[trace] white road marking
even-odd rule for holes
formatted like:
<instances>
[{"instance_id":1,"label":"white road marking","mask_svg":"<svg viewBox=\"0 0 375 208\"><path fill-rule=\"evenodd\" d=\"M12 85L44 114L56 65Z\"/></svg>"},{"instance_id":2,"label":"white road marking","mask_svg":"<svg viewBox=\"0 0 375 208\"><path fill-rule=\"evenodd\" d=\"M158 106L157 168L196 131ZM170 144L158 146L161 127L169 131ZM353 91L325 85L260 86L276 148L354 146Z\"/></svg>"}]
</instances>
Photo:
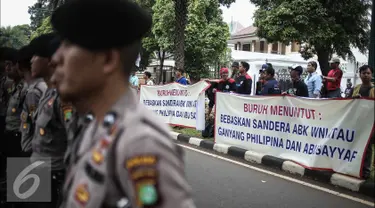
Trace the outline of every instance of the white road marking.
<instances>
[{"instance_id":1,"label":"white road marking","mask_svg":"<svg viewBox=\"0 0 375 208\"><path fill-rule=\"evenodd\" d=\"M318 190L337 196L357 202L373 207L375 206L375 202L368 201L355 197L325 188L312 184L299 180L273 172L259 168L237 161L233 160L217 155L210 153L188 146L180 144L176 144L184 148L209 156L232 163L251 169L260 172L280 178L289 181L305 186Z\"/></svg>"}]
</instances>

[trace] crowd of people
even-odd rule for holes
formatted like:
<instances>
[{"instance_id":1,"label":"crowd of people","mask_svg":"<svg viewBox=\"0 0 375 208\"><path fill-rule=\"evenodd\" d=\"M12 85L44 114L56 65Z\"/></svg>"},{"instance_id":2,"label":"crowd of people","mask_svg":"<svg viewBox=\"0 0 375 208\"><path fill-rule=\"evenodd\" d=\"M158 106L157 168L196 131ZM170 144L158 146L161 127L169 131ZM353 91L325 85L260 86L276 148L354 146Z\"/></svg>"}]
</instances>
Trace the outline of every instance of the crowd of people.
<instances>
[{"instance_id":1,"label":"crowd of people","mask_svg":"<svg viewBox=\"0 0 375 208\"><path fill-rule=\"evenodd\" d=\"M86 207L156 207L173 208L177 207L194 208L190 187L184 174L183 151L173 142L168 127L142 105L129 86L136 84L134 77L134 66L141 47L141 40L151 28L152 20L151 15L132 1L118 0L82 0L70 1L56 9L51 16L51 22L54 32L36 37L27 45L18 50L11 48L0 48L0 166L0 207L67 207L71 208ZM18 198L23 203L12 203L5 201L14 192L12 188L6 189L4 184L15 183L9 179L10 169L21 164L7 163L10 158L23 158L31 164L43 164L35 168L35 173L48 172L51 182L50 190L37 189L39 196L51 197L50 202L31 202L33 195L26 199ZM47 178L40 178L40 183L44 183ZM145 77L149 78L150 74L145 73ZM34 180L26 180L32 184Z\"/></svg>"}]
</instances>

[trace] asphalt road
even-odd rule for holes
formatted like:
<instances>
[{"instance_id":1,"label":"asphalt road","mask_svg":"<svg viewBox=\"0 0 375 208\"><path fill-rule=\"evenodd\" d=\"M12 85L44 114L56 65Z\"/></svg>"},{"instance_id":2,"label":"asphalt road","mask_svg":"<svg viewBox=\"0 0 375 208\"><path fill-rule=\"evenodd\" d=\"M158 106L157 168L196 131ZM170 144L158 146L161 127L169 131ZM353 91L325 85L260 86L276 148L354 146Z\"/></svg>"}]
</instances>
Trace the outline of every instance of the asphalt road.
<instances>
[{"instance_id":1,"label":"asphalt road","mask_svg":"<svg viewBox=\"0 0 375 208\"><path fill-rule=\"evenodd\" d=\"M293 208L333 208L337 207L354 208L369 208L370 206L324 192L263 173L225 161L196 152L185 148L186 156L186 171L187 177L193 189L193 197L198 208Z\"/></svg>"}]
</instances>

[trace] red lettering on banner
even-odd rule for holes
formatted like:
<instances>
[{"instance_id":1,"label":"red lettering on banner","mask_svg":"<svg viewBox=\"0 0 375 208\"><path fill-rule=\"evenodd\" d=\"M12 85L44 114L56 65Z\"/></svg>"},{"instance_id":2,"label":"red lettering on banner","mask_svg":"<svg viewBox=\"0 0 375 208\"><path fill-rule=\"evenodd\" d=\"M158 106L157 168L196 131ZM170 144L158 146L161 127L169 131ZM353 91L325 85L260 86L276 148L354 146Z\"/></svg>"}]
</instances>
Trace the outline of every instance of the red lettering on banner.
<instances>
[{"instance_id":1,"label":"red lettering on banner","mask_svg":"<svg viewBox=\"0 0 375 208\"><path fill-rule=\"evenodd\" d=\"M157 90L158 97L159 96L188 96L188 90L170 89L172 90Z\"/></svg>"},{"instance_id":2,"label":"red lettering on banner","mask_svg":"<svg viewBox=\"0 0 375 208\"><path fill-rule=\"evenodd\" d=\"M244 112L246 112L258 114L268 114L268 105L259 104L245 103L244 106Z\"/></svg>"},{"instance_id":3,"label":"red lettering on banner","mask_svg":"<svg viewBox=\"0 0 375 208\"><path fill-rule=\"evenodd\" d=\"M289 106L271 106L270 110L272 115L282 116L300 118L311 119L315 119L315 110L313 109L302 108Z\"/></svg>"}]
</instances>

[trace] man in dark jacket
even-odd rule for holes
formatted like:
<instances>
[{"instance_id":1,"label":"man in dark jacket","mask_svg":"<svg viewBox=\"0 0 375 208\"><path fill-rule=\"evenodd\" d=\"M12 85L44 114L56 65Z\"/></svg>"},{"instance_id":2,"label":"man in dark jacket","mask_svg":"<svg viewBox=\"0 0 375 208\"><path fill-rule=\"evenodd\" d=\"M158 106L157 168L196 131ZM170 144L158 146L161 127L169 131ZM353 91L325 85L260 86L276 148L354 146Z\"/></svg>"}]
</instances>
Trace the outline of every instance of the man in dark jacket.
<instances>
[{"instance_id":1,"label":"man in dark jacket","mask_svg":"<svg viewBox=\"0 0 375 208\"><path fill-rule=\"evenodd\" d=\"M298 67L293 68L290 73L291 79L293 83L293 87L289 89L287 93L291 95L303 97L309 97L308 90L307 86L301 78L301 74L303 73L303 68L300 66L296 66Z\"/></svg>"},{"instance_id":2,"label":"man in dark jacket","mask_svg":"<svg viewBox=\"0 0 375 208\"><path fill-rule=\"evenodd\" d=\"M235 79L236 81L237 90L235 91L239 94L250 95L251 93L252 82L252 78L247 73L250 67L248 63L246 62L240 62L239 71L240 75Z\"/></svg>"},{"instance_id":3,"label":"man in dark jacket","mask_svg":"<svg viewBox=\"0 0 375 208\"><path fill-rule=\"evenodd\" d=\"M262 90L261 95L270 95L281 94L281 93L278 82L274 77L275 75L275 71L272 67L268 67L265 71L265 79L266 81L264 85Z\"/></svg>"}]
</instances>

